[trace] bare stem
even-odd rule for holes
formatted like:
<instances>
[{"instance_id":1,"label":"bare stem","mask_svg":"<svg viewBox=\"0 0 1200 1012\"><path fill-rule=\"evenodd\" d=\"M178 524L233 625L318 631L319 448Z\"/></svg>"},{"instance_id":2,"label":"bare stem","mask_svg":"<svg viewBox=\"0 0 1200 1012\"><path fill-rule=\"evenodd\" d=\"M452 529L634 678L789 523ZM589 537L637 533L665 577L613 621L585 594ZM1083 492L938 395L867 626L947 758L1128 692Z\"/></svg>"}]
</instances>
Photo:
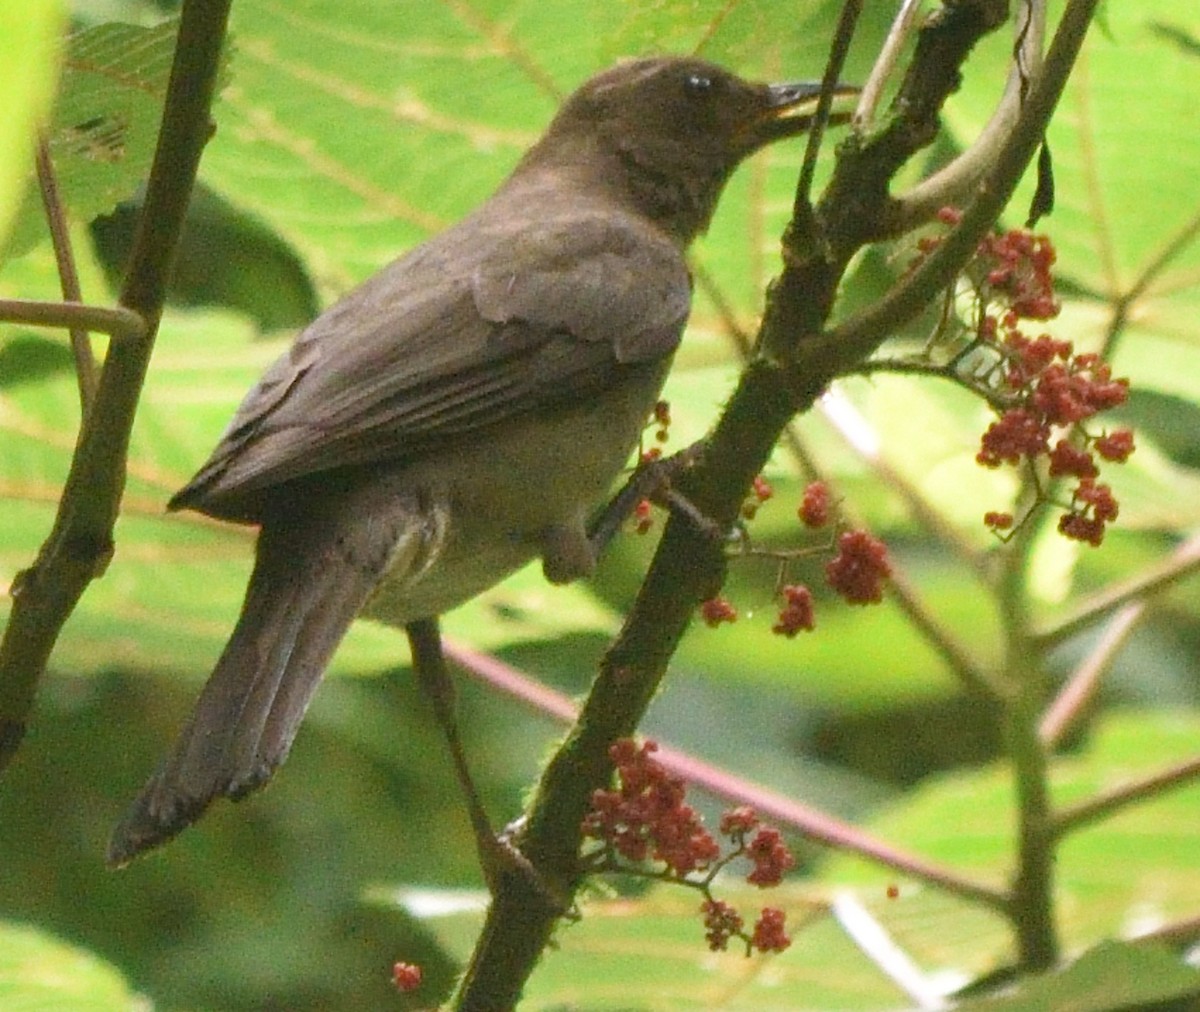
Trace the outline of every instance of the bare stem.
<instances>
[{"instance_id":1,"label":"bare stem","mask_svg":"<svg viewBox=\"0 0 1200 1012\"><path fill-rule=\"evenodd\" d=\"M1196 534L1181 543L1170 556L1154 566L1145 568L1135 578L1114 585L1088 598L1067 617L1033 632L1033 641L1039 649L1046 650L1058 645L1089 628L1117 610L1175 586L1182 580L1195 574L1200 567L1200 534Z\"/></svg>"},{"instance_id":2,"label":"bare stem","mask_svg":"<svg viewBox=\"0 0 1200 1012\"><path fill-rule=\"evenodd\" d=\"M854 118L856 124L866 125L874 121L887 82L893 75L904 45L911 35L920 14L922 0L903 0L861 94Z\"/></svg>"},{"instance_id":3,"label":"bare stem","mask_svg":"<svg viewBox=\"0 0 1200 1012\"><path fill-rule=\"evenodd\" d=\"M1055 836L1061 836L1114 813L1131 804L1156 797L1175 787L1183 784L1200 776L1200 757L1193 757L1154 774L1134 780L1059 811L1053 822L1052 831Z\"/></svg>"},{"instance_id":4,"label":"bare stem","mask_svg":"<svg viewBox=\"0 0 1200 1012\"><path fill-rule=\"evenodd\" d=\"M1033 529L1029 526L1016 533L1003 559L1004 569L998 592L1006 638L1005 675L1018 691L1006 714L1007 748L1013 767L1016 798L1017 858L1012 888L1010 916L1016 933L1020 967L1028 971L1046 969L1057 961L1059 950L1054 920L1053 897L1054 855L1048 777L1048 755L1037 733L1037 720L1043 704L1045 677L1040 656L1031 651L1028 638L1029 620L1024 584L1032 542Z\"/></svg>"},{"instance_id":5,"label":"bare stem","mask_svg":"<svg viewBox=\"0 0 1200 1012\"><path fill-rule=\"evenodd\" d=\"M1070 677L1043 717L1039 729L1039 736L1046 750L1053 750L1088 710L1099 688L1101 681L1145 613L1144 602L1127 604L1110 621L1100 641Z\"/></svg>"},{"instance_id":6,"label":"bare stem","mask_svg":"<svg viewBox=\"0 0 1200 1012\"><path fill-rule=\"evenodd\" d=\"M138 313L122 306L106 307L87 305L72 302L58 303L19 299L0 299L0 321L45 327L77 329L83 331L105 333L119 341L139 341L145 338L148 329L146 320Z\"/></svg>"},{"instance_id":7,"label":"bare stem","mask_svg":"<svg viewBox=\"0 0 1200 1012\"><path fill-rule=\"evenodd\" d=\"M36 152L36 163L38 180L53 247L64 300L69 303L82 303L82 296L66 216L47 142L44 137L39 137ZM87 331L74 325L69 331L81 402L81 415L85 417L94 398L98 380L97 367Z\"/></svg>"},{"instance_id":8,"label":"bare stem","mask_svg":"<svg viewBox=\"0 0 1200 1012\"><path fill-rule=\"evenodd\" d=\"M799 176L794 198L793 217L797 217L807 212L811 205L810 195L818 157L835 90L840 78L862 7L862 0L843 0L842 8L832 42L822 81L821 91L807 140L805 155Z\"/></svg>"}]
</instances>

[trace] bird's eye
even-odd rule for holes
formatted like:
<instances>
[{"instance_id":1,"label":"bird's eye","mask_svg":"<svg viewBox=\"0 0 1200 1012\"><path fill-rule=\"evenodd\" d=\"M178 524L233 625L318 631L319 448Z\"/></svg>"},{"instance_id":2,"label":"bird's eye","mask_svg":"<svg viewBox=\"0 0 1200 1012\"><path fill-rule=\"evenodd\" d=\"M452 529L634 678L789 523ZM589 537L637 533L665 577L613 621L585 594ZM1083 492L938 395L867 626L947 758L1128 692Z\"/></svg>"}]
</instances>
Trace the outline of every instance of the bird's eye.
<instances>
[{"instance_id":1,"label":"bird's eye","mask_svg":"<svg viewBox=\"0 0 1200 1012\"><path fill-rule=\"evenodd\" d=\"M684 81L685 92L691 97L701 98L710 95L714 89L714 81L710 76L700 73L692 73L687 76Z\"/></svg>"}]
</instances>

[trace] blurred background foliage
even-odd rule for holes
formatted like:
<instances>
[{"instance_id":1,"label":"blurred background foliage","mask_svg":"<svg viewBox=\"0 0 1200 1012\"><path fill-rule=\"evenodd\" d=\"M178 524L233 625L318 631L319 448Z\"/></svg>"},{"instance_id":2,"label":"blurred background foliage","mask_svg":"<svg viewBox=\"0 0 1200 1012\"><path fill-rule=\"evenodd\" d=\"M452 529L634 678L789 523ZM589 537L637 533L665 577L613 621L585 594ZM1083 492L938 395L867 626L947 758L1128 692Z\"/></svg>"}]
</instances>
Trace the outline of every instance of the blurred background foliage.
<instances>
[{"instance_id":1,"label":"blurred background foliage","mask_svg":"<svg viewBox=\"0 0 1200 1012\"><path fill-rule=\"evenodd\" d=\"M242 395L303 322L349 287L486 198L575 84L620 56L694 51L761 79L819 75L837 6L834 2L499 0L414 5L352 0L236 0L223 92L135 433L115 559L64 630L26 743L0 784L0 926L0 1007L127 1009L140 993L161 1009L321 1009L405 1007L388 982L396 958L424 964L433 994L467 951L479 910L440 890L481 885L464 816L440 741L410 678L403 636L360 622L340 651L287 764L268 791L239 806L221 805L163 852L113 875L101 863L108 830L171 740L232 626L249 569L251 535L162 507L206 455ZM1026 576L1041 618L1050 624L1095 591L1146 572L1200 521L1200 383L1199 144L1193 122L1200 14L1171 0L1108 6L1104 29L1094 31L1050 134L1059 205L1045 225L1059 247L1064 311L1052 330L1086 348L1109 342L1134 391L1122 421L1137 425L1139 451L1112 479L1123 516L1099 551L1044 538ZM789 642L773 636L775 566L751 560L733 566L727 593L741 611L736 625L690 632L644 731L948 862L1000 880L1010 853L1010 799L994 712L960 687L934 651L893 605L861 611L821 600L817 633ZM979 522L984 509L1006 507L1013 482L972 463L988 412L962 391L902 376L839 383L835 407L797 421L803 451L889 546L929 608L984 665L1000 657L1005 630L976 573L912 507L921 500L981 558L1000 551ZM815 913L790 952L773 960L707 957L690 895L657 894L637 911L597 901L535 977L529 1007L883 1008L904 1000L829 918ZM152 143L173 32L171 2L79 0L68 13L78 34L65 51L49 135L73 214L86 299L105 303L119 279ZM694 260L701 280L688 336L669 385L675 447L704 434L738 372L731 329L753 333L803 147L773 147L739 172ZM1169 582L1118 658L1095 712L1055 774L1066 796L1194 753L1200 740L1200 589L1194 579ZM1070 843L1060 865L1065 930L1071 947L1200 908L1200 797L1195 788L1135 809ZM621 538L590 585L552 590L530 569L448 617L446 633L569 693L580 693L634 595L654 536ZM49 529L79 418L65 335L4 325L0 339L0 586L29 563ZM895 904L876 903L892 876L809 849L785 904L796 911L853 883L932 971L970 980L1011 956L1009 937L995 918L912 885ZM559 727L467 682L459 706L469 752L493 817L512 818ZM28 126L16 117L0 140L0 198L10 219L0 296L56 299L58 287L30 176ZM993 103L1011 41L1000 34L973 56L931 161L973 138ZM766 474L777 491L750 528L760 544L793 546L803 470L782 448ZM34 111L61 10L49 0L29 0L30 39L10 35ZM876 295L906 267L912 246L870 251L856 265L838 314ZM861 81L886 29L892 5L868 4L846 77ZM1095 628L1062 643L1051 660L1060 678L1095 644ZM630 971L629 954L649 952L662 962ZM431 919L426 897L457 913ZM920 341L927 320L895 338Z\"/></svg>"}]
</instances>

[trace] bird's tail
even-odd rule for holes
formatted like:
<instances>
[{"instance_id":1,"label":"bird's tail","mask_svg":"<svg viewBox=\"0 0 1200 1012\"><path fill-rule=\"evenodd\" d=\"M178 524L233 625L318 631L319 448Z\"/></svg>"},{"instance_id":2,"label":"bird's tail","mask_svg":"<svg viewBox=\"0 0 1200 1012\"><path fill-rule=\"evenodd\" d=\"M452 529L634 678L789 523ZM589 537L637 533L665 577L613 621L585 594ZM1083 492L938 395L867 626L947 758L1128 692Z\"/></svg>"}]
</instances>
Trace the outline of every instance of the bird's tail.
<instances>
[{"instance_id":1,"label":"bird's tail","mask_svg":"<svg viewBox=\"0 0 1200 1012\"><path fill-rule=\"evenodd\" d=\"M238 622L175 747L138 796L113 833L106 858L111 866L123 866L142 852L166 842L196 820L219 795L237 800L264 784L287 755L302 718L334 650L385 569L395 541L360 552L336 528L340 525L301 520L295 523L269 523L260 534L254 570Z\"/></svg>"}]
</instances>

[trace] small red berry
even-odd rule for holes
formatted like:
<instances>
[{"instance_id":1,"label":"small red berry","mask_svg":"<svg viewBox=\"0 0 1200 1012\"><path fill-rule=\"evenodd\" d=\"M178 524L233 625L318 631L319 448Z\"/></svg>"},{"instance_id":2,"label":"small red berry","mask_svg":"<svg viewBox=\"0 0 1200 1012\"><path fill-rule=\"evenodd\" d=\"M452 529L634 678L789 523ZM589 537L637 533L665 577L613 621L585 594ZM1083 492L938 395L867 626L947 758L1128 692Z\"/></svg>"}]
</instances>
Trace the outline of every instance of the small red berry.
<instances>
[{"instance_id":1,"label":"small red berry","mask_svg":"<svg viewBox=\"0 0 1200 1012\"><path fill-rule=\"evenodd\" d=\"M743 919L731 905L721 900L707 900L701 905L706 931L706 939L711 951L723 951L727 949L730 938L742 932Z\"/></svg>"},{"instance_id":2,"label":"small red berry","mask_svg":"<svg viewBox=\"0 0 1200 1012\"><path fill-rule=\"evenodd\" d=\"M1093 444L1096 451L1103 459L1117 463L1124 463L1135 449L1133 433L1128 430L1117 430L1096 439Z\"/></svg>"},{"instance_id":3,"label":"small red berry","mask_svg":"<svg viewBox=\"0 0 1200 1012\"><path fill-rule=\"evenodd\" d=\"M842 533L838 540L838 553L826 566L826 577L828 584L850 604L879 603L882 599L882 582L891 576L891 568L887 558L886 545L863 530L853 530Z\"/></svg>"},{"instance_id":4,"label":"small red berry","mask_svg":"<svg viewBox=\"0 0 1200 1012\"><path fill-rule=\"evenodd\" d=\"M707 600L701 603L700 608L701 617L710 628L717 628L723 623L733 623L737 617L737 612L735 608L727 599L718 596Z\"/></svg>"},{"instance_id":5,"label":"small red berry","mask_svg":"<svg viewBox=\"0 0 1200 1012\"><path fill-rule=\"evenodd\" d=\"M785 930L785 915L782 910L767 907L763 909L759 919L755 925L751 940L751 946L762 952L782 952L790 946L791 940Z\"/></svg>"},{"instance_id":6,"label":"small red berry","mask_svg":"<svg viewBox=\"0 0 1200 1012\"><path fill-rule=\"evenodd\" d=\"M811 591L804 585L787 585L781 589L785 602L778 615L777 623L771 628L773 633L793 638L801 631L812 631L815 626L814 601Z\"/></svg>"},{"instance_id":7,"label":"small red berry","mask_svg":"<svg viewBox=\"0 0 1200 1012\"><path fill-rule=\"evenodd\" d=\"M422 970L419 965L403 962L398 962L393 965L392 976L393 984L400 992L411 992L419 988L422 980Z\"/></svg>"},{"instance_id":8,"label":"small red berry","mask_svg":"<svg viewBox=\"0 0 1200 1012\"><path fill-rule=\"evenodd\" d=\"M990 511L984 514L984 525L994 530L1007 530L1012 528L1014 524L1014 518L1011 513L1005 512Z\"/></svg>"},{"instance_id":9,"label":"small red berry","mask_svg":"<svg viewBox=\"0 0 1200 1012\"><path fill-rule=\"evenodd\" d=\"M831 515L831 494L828 485L822 481L813 481L808 484L803 494L803 498L798 511L799 518L808 528L819 528L824 526L829 522Z\"/></svg>"}]
</instances>

